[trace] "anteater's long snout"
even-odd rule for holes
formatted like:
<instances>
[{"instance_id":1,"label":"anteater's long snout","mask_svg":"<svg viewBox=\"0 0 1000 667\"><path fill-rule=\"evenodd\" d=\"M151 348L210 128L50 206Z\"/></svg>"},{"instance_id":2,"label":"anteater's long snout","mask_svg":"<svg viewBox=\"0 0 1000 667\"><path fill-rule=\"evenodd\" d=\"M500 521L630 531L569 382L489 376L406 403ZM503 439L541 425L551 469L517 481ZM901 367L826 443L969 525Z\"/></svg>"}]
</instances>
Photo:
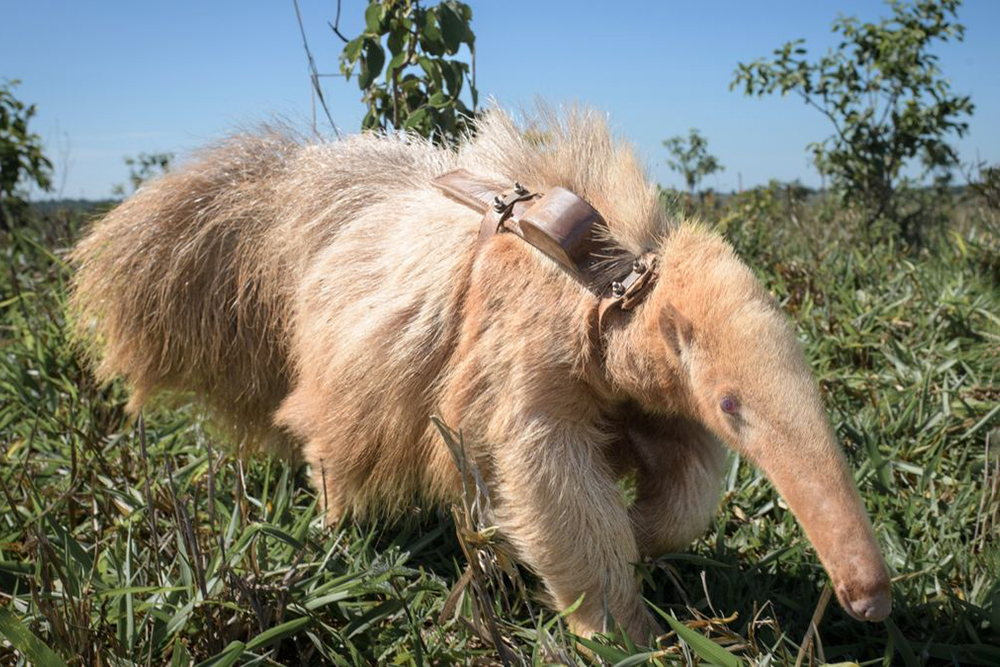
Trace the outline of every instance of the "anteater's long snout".
<instances>
[{"instance_id":1,"label":"anteater's long snout","mask_svg":"<svg viewBox=\"0 0 1000 667\"><path fill-rule=\"evenodd\" d=\"M838 598L848 614L857 620L875 622L884 620L890 615L892 607L891 594L887 577L874 579L870 585L871 593L867 595L863 594L859 595L851 593L849 588L845 586L837 586L837 592Z\"/></svg>"},{"instance_id":2,"label":"anteater's long snout","mask_svg":"<svg viewBox=\"0 0 1000 667\"><path fill-rule=\"evenodd\" d=\"M766 447L757 462L775 485L804 529L831 578L839 601L847 613L857 620L879 622L890 615L892 607L889 575L870 522L861 502L856 486L838 446L831 436L820 446Z\"/></svg>"}]
</instances>

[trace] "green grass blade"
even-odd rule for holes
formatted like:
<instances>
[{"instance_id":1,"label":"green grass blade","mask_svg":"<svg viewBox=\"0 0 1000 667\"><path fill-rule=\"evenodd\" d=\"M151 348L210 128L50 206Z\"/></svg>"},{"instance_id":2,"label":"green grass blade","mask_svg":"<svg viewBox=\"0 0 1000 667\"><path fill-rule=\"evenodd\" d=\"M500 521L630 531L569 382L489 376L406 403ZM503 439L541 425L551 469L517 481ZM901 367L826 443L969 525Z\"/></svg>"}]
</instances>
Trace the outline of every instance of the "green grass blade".
<instances>
[{"instance_id":1,"label":"green grass blade","mask_svg":"<svg viewBox=\"0 0 1000 667\"><path fill-rule=\"evenodd\" d=\"M312 621L309 617L301 617L286 622L271 628L255 637L246 644L246 651L255 651L287 637L294 635L311 625Z\"/></svg>"},{"instance_id":2,"label":"green grass blade","mask_svg":"<svg viewBox=\"0 0 1000 667\"><path fill-rule=\"evenodd\" d=\"M234 641L227 646L222 652L196 665L196 667L231 667L239 661L246 649L246 645L240 641Z\"/></svg>"},{"instance_id":3,"label":"green grass blade","mask_svg":"<svg viewBox=\"0 0 1000 667\"><path fill-rule=\"evenodd\" d=\"M612 646L606 645L593 640L578 636L574 636L575 641L588 649L598 656L616 664L628 660L631 656L619 649Z\"/></svg>"},{"instance_id":4,"label":"green grass blade","mask_svg":"<svg viewBox=\"0 0 1000 667\"><path fill-rule=\"evenodd\" d=\"M742 667L744 663L738 658L707 637L688 627L670 615L658 608L653 608L663 617L678 636L682 640L701 658L720 667Z\"/></svg>"},{"instance_id":5,"label":"green grass blade","mask_svg":"<svg viewBox=\"0 0 1000 667\"><path fill-rule=\"evenodd\" d=\"M23 654L25 658L37 667L66 667L66 663L26 627L9 609L0 608L0 632L15 648Z\"/></svg>"},{"instance_id":6,"label":"green grass blade","mask_svg":"<svg viewBox=\"0 0 1000 667\"><path fill-rule=\"evenodd\" d=\"M919 667L920 663L908 641L896 625L891 618L887 618L884 623L893 644L900 655L906 667Z\"/></svg>"}]
</instances>

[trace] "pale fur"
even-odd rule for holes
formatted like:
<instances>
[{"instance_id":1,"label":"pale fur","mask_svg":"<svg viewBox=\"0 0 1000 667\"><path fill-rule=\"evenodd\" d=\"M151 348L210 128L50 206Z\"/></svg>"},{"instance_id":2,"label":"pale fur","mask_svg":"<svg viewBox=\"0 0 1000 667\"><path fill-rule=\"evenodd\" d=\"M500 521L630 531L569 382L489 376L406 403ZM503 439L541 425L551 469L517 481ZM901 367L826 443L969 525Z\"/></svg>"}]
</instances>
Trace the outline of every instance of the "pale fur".
<instances>
[{"instance_id":1,"label":"pale fur","mask_svg":"<svg viewBox=\"0 0 1000 667\"><path fill-rule=\"evenodd\" d=\"M497 108L477 123L477 135L452 153L411 137L364 135L313 145L276 130L234 136L142 190L99 222L73 254L78 269L72 303L77 332L90 346L101 379L123 376L133 389L133 409L159 390L194 392L248 444L300 443L326 510L334 517L392 512L415 499L447 503L459 493L458 470L428 417L435 413L461 431L490 488L497 523L520 558L540 575L557 607L586 595L572 622L583 634L603 629L605 606L630 633L641 637L657 627L642 605L631 564L642 556L680 548L704 530L718 502L723 442L757 461L788 496L850 609L881 593L885 568L794 336L772 300L720 237L694 224L669 225L655 191L629 147L610 136L603 118L592 112L545 113L530 133ZM591 337L596 298L549 259L510 234L477 247L478 214L438 193L429 181L458 166L505 186L516 180L533 189L565 186L593 204L607 218L611 274L639 252L657 251L662 273L648 299L631 315L616 319L599 342ZM741 429L720 414L716 404L722 390L738 393L756 423ZM622 505L616 479L635 470L639 497L631 509ZM803 468L803 452L829 466L832 483Z\"/></svg>"}]
</instances>

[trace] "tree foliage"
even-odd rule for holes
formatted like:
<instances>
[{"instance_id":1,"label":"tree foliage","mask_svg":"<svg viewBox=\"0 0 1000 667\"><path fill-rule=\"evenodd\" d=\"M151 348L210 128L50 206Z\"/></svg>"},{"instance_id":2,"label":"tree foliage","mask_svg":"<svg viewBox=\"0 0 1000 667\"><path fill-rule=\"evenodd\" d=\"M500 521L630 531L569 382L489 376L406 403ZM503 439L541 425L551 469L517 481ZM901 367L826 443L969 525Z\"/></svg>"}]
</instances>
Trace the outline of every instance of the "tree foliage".
<instances>
[{"instance_id":1,"label":"tree foliage","mask_svg":"<svg viewBox=\"0 0 1000 667\"><path fill-rule=\"evenodd\" d=\"M892 16L874 22L862 22L854 17L839 17L833 24L833 32L842 36L838 46L816 60L810 60L802 39L790 42L775 50L773 58L738 64L730 88L742 87L746 95L795 93L830 120L835 133L809 147L819 171L831 177L835 189L847 202L863 206L869 223L883 217L906 223L900 216L898 192L905 183L903 168L915 158L921 158L926 174L956 167L959 159L948 138L965 134L968 125L963 119L974 111L969 96L954 94L938 66L938 57L929 50L938 43L964 39L964 26L957 22L958 0L889 1Z\"/></svg>"},{"instance_id":2,"label":"tree foliage","mask_svg":"<svg viewBox=\"0 0 1000 667\"><path fill-rule=\"evenodd\" d=\"M974 194L978 195L993 211L1000 211L1000 165L994 165L980 164L978 167L978 176L970 180L969 185Z\"/></svg>"},{"instance_id":3,"label":"tree foliage","mask_svg":"<svg viewBox=\"0 0 1000 667\"><path fill-rule=\"evenodd\" d=\"M724 169L715 156L710 155L707 151L707 139L701 136L697 129L691 128L687 137L681 136L675 136L663 141L663 145L667 148L671 156L667 161L669 167L683 176L687 187L690 193L694 192L697 186L703 178Z\"/></svg>"},{"instance_id":4,"label":"tree foliage","mask_svg":"<svg viewBox=\"0 0 1000 667\"><path fill-rule=\"evenodd\" d=\"M129 170L129 183L132 192L136 192L143 183L166 173L169 169L174 156L172 152L150 153L141 152L137 157L126 156L124 161ZM129 194L124 185L118 184L113 187L113 194L117 197L123 197Z\"/></svg>"},{"instance_id":5,"label":"tree foliage","mask_svg":"<svg viewBox=\"0 0 1000 667\"><path fill-rule=\"evenodd\" d=\"M23 211L26 203L23 188L27 183L33 183L42 190L50 190L52 164L43 154L40 136L29 131L28 126L36 111L35 105L26 105L14 96L13 89L20 83L16 79L0 83L0 225L10 230Z\"/></svg>"},{"instance_id":6,"label":"tree foliage","mask_svg":"<svg viewBox=\"0 0 1000 667\"><path fill-rule=\"evenodd\" d=\"M440 143L450 143L467 130L477 104L477 91L475 85L475 38L471 28L472 10L467 4L451 0L429 7L422 6L419 0L372 0L365 10L365 30L361 35L347 42L340 57L341 70L349 79L357 69L357 81L368 109L362 124L363 129L390 129L411 131ZM464 44L472 56L472 66L456 57ZM467 82L471 109L461 98Z\"/></svg>"}]
</instances>

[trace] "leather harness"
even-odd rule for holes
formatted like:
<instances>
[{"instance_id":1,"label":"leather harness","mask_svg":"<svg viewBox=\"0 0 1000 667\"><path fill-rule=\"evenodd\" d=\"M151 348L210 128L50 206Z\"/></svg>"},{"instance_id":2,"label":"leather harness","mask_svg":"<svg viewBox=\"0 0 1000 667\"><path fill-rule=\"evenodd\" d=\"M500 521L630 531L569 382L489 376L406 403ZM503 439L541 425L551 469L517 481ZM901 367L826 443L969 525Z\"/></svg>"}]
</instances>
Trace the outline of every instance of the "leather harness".
<instances>
[{"instance_id":1,"label":"leather harness","mask_svg":"<svg viewBox=\"0 0 1000 667\"><path fill-rule=\"evenodd\" d=\"M641 302L654 283L658 274L655 253L646 253L633 259L629 272L610 279L601 266L614 256L614 249L606 239L606 223L600 214L586 201L567 189L556 186L543 193L530 191L517 182L505 189L459 168L434 179L432 183L447 196L483 214L478 241L480 248L498 233L512 233L541 251L585 286L598 297L596 321L598 340L603 340L602 332L614 314L629 311Z\"/></svg>"}]
</instances>

